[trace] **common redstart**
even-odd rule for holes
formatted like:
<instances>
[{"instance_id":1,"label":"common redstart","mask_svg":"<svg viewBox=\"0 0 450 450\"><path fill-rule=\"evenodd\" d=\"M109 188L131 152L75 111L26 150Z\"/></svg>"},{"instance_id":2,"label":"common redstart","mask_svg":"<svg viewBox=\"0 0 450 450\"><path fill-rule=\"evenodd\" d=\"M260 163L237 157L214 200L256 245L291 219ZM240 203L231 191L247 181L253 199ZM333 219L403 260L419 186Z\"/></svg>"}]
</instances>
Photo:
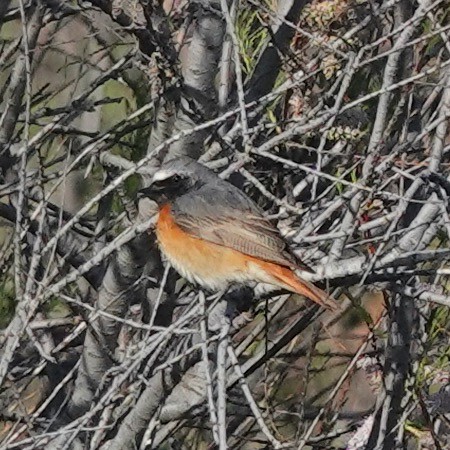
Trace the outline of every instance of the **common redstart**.
<instances>
[{"instance_id":1,"label":"common redstart","mask_svg":"<svg viewBox=\"0 0 450 450\"><path fill-rule=\"evenodd\" d=\"M197 283L210 291L219 291L234 283L250 284L256 282L267 283L304 296L324 307L331 309L339 309L338 303L325 292L296 274L295 270L310 271L289 249L276 227L265 217L263 212L246 194L230 183L218 177L215 173L196 161L186 157L178 157L165 163L154 175L150 187L140 190L140 195L154 200L158 205L159 213L156 225L156 234L159 248L174 268L185 278L192 283Z\"/></svg>"}]
</instances>

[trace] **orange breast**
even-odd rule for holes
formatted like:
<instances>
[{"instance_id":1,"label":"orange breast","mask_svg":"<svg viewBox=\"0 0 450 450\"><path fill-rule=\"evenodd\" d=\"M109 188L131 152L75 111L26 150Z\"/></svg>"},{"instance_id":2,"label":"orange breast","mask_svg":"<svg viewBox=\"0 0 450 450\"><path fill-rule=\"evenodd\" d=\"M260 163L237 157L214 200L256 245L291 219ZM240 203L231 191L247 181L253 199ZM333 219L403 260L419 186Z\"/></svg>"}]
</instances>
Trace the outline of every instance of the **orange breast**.
<instances>
[{"instance_id":1,"label":"orange breast","mask_svg":"<svg viewBox=\"0 0 450 450\"><path fill-rule=\"evenodd\" d=\"M254 281L272 284L305 296L322 305L333 309L337 307L337 303L324 292L309 282L298 278L292 270L274 263L263 261L227 247L209 242L195 237L184 231L173 220L169 204L160 209L156 229L157 239L161 250L175 269L184 277L191 282L195 282L211 290L223 290L232 282L244 283L250 281Z\"/></svg>"},{"instance_id":2,"label":"orange breast","mask_svg":"<svg viewBox=\"0 0 450 450\"><path fill-rule=\"evenodd\" d=\"M191 235L182 230L174 221L170 211L170 205L165 205L160 209L156 229L157 238L161 250L175 269L184 277L190 281L198 283L210 289L217 290L223 289L231 282L245 282L250 278L247 264L251 257L229 248L202 240Z\"/></svg>"}]
</instances>

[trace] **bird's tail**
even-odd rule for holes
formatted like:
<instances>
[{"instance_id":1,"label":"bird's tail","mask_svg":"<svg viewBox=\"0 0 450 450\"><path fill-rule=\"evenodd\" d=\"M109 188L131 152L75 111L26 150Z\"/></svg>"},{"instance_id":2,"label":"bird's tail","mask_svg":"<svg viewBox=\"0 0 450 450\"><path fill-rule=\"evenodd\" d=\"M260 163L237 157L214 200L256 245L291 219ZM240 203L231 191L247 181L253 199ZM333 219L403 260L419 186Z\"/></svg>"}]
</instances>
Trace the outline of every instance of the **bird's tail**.
<instances>
[{"instance_id":1,"label":"bird's tail","mask_svg":"<svg viewBox=\"0 0 450 450\"><path fill-rule=\"evenodd\" d=\"M289 268L274 264L270 264L270 274L279 282L279 286L284 288L290 291L304 296L327 309L336 310L334 311L341 309L340 305L330 296L325 292L310 282L300 278Z\"/></svg>"}]
</instances>

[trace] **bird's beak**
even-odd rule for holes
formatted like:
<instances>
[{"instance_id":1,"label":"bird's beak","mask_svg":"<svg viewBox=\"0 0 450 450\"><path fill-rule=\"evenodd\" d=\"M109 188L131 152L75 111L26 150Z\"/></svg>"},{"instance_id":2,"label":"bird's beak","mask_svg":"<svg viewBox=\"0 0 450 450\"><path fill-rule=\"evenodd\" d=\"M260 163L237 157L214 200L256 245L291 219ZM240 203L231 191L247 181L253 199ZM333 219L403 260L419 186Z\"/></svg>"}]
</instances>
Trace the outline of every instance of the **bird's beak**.
<instances>
[{"instance_id":1,"label":"bird's beak","mask_svg":"<svg viewBox=\"0 0 450 450\"><path fill-rule=\"evenodd\" d=\"M136 199L138 201L143 198L149 198L153 200L155 196L156 196L163 190L154 185L151 185L147 187L142 189L141 189L137 192Z\"/></svg>"},{"instance_id":2,"label":"bird's beak","mask_svg":"<svg viewBox=\"0 0 450 450\"><path fill-rule=\"evenodd\" d=\"M156 190L154 186L151 186L138 190L134 201L136 208L140 209L139 208L140 200L147 198L155 202L158 195L158 190L157 188Z\"/></svg>"}]
</instances>

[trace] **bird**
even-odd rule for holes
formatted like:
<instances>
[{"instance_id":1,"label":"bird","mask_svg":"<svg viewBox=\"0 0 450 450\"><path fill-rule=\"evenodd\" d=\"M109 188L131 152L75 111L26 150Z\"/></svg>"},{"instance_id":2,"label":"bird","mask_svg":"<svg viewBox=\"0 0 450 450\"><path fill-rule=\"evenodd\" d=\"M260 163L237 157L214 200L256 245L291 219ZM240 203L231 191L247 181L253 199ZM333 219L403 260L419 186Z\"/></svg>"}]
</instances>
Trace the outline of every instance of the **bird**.
<instances>
[{"instance_id":1,"label":"bird","mask_svg":"<svg viewBox=\"0 0 450 450\"><path fill-rule=\"evenodd\" d=\"M264 283L304 296L327 309L338 310L340 305L325 292L297 274L297 270L312 272L309 268L293 254L273 223L264 216L264 212L253 200L237 187L220 177L201 163L187 156L178 156L163 163L153 176L149 186L138 191L138 198L146 197L157 203L158 211L155 228L156 239L160 250L170 264L183 278L212 292L226 291L227 287L237 284L248 285Z\"/></svg>"}]
</instances>

